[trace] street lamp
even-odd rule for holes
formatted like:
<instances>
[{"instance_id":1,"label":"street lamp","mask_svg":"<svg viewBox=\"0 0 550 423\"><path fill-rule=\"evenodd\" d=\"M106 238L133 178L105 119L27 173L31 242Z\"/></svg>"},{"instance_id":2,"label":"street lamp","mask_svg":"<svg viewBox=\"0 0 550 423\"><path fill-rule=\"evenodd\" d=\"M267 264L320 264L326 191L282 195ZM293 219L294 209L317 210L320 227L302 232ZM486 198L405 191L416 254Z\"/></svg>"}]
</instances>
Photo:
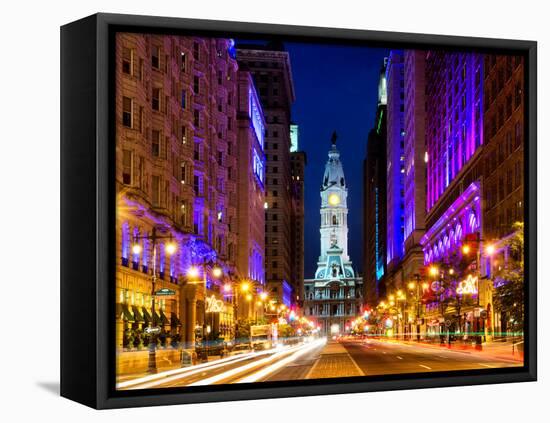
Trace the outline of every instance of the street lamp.
<instances>
[{"instance_id":1,"label":"street lamp","mask_svg":"<svg viewBox=\"0 0 550 423\"><path fill-rule=\"evenodd\" d=\"M175 253L177 249L176 243L173 240L172 234L166 236L157 234L157 228L153 227L151 235L134 236L132 251L135 255L141 253L142 249L139 240L146 239L151 241L153 254L152 261L153 263L152 268L151 313L150 329L151 335L151 339L149 343L148 368L148 373L154 374L157 373L156 356L156 346L158 333L161 329L157 327L153 327L155 316L155 289L156 281L157 241L160 239L167 239L169 240L165 246L165 250L166 254L171 255Z\"/></svg>"}]
</instances>

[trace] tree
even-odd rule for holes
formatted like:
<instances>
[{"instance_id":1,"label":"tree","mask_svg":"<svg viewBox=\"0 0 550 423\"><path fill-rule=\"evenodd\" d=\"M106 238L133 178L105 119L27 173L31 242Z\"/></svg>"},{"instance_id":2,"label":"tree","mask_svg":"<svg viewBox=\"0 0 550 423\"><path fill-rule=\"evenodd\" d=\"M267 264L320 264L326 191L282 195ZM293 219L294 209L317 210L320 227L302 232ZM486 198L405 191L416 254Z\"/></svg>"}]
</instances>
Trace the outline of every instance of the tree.
<instances>
[{"instance_id":1,"label":"tree","mask_svg":"<svg viewBox=\"0 0 550 423\"><path fill-rule=\"evenodd\" d=\"M500 312L505 314L508 321L510 322L513 330L519 329L523 331L524 316L524 222L516 222L513 226L514 232L506 241L506 245L509 250L509 258L507 263L495 273L495 279L497 286L493 300L495 305Z\"/></svg>"}]
</instances>

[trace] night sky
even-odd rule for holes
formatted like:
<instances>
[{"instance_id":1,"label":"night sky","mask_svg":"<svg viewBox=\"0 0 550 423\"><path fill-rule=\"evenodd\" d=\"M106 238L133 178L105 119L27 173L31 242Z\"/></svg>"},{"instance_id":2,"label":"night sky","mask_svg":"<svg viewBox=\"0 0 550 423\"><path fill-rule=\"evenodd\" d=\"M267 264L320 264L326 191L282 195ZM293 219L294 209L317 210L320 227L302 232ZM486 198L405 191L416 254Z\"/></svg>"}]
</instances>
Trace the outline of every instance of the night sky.
<instances>
[{"instance_id":1,"label":"night sky","mask_svg":"<svg viewBox=\"0 0 550 423\"><path fill-rule=\"evenodd\" d=\"M362 219L363 197L362 169L368 133L373 126L377 104L379 71L384 57L388 55L388 50L371 48L328 45L285 43L285 48L289 51L296 95L296 100L292 109L292 120L299 125L299 146L307 155L307 165L305 171L305 278L312 278L316 269L317 261L320 251L320 216L319 212L320 202L319 188L321 184L330 145L332 131L338 132L337 148L340 152L348 187L348 202L349 252L356 271L362 272L362 238L363 228Z\"/></svg>"},{"instance_id":2,"label":"night sky","mask_svg":"<svg viewBox=\"0 0 550 423\"><path fill-rule=\"evenodd\" d=\"M307 164L305 170L305 278L313 278L320 252L320 188L330 145L331 136L334 130L338 135L337 146L344 169L348 187L348 251L356 271L362 273L363 248L362 244L363 224L362 219L363 197L362 167L365 156L368 133L373 128L377 104L379 74L383 59L389 55L389 50L385 49L338 45L285 42L284 47L289 52L296 99L291 112L291 120L299 126L299 149L307 153ZM266 40L238 40L236 44L265 44Z\"/></svg>"}]
</instances>

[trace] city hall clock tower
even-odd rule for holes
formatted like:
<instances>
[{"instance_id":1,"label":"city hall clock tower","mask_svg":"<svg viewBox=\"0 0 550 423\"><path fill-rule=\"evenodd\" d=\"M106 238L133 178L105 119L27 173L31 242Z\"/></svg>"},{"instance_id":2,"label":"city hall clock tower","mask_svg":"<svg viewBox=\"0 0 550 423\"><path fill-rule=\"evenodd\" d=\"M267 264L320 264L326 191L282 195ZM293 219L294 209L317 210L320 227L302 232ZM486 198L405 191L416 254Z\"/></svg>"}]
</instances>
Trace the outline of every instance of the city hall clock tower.
<instances>
[{"instance_id":1,"label":"city hall clock tower","mask_svg":"<svg viewBox=\"0 0 550 423\"><path fill-rule=\"evenodd\" d=\"M328 155L329 158L325 166L325 170L322 183L320 190L321 202L320 215L321 213L321 224L320 228L321 244L319 262L325 262L328 251L337 247L342 250L342 257L345 261L349 261L348 250L347 203L347 188L342 163L340 160L340 154L336 147L336 133L332 133L332 145Z\"/></svg>"},{"instance_id":2,"label":"city hall clock tower","mask_svg":"<svg viewBox=\"0 0 550 423\"><path fill-rule=\"evenodd\" d=\"M331 140L331 144L320 189L321 202L320 211L320 254L314 279L305 279L304 284L304 311L306 315L314 318L318 323L322 332L327 335L334 335L349 330L350 321L361 312L362 300L362 278L356 276L348 252L348 231L347 218L348 214L347 201L348 191L342 163L336 145L337 137L335 132Z\"/></svg>"}]
</instances>

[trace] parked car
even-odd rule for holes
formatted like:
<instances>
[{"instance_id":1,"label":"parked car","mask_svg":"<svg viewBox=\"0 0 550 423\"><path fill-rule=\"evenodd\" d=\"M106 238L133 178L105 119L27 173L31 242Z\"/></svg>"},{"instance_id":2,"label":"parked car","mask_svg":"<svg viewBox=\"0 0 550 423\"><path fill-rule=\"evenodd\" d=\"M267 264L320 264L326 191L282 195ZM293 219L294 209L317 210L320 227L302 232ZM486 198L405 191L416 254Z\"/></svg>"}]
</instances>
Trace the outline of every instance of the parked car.
<instances>
[{"instance_id":1,"label":"parked car","mask_svg":"<svg viewBox=\"0 0 550 423\"><path fill-rule=\"evenodd\" d=\"M251 349L249 344L236 344L232 349L228 351L226 355L229 356L233 356L243 354L250 352L251 352Z\"/></svg>"}]
</instances>

